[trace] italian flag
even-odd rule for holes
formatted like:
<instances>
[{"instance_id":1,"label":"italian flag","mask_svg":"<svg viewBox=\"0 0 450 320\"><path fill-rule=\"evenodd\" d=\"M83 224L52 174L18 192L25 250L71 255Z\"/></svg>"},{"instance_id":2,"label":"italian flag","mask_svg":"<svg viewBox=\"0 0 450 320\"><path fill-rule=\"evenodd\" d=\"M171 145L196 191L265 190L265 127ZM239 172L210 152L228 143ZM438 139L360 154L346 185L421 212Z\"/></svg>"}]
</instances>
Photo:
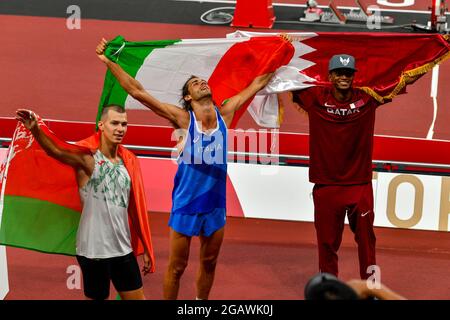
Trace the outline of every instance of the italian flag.
<instances>
[{"instance_id":1,"label":"italian flag","mask_svg":"<svg viewBox=\"0 0 450 320\"><path fill-rule=\"evenodd\" d=\"M249 85L256 76L275 71L282 65L287 65L294 55L295 49L293 45L277 36L246 38L194 39L136 42L128 42L119 36L109 42L105 53L107 57L119 64L128 73L142 83L145 89L162 102L180 105L181 91L183 85L190 76L194 75L207 80L212 89L213 99L218 106L226 99L238 93ZM98 121L100 116L102 107L109 104L117 104L123 106L127 109L147 109L142 104L135 100L124 91L111 73L107 70L104 87L99 106ZM243 108L235 118L239 118L246 108Z\"/></svg>"},{"instance_id":2,"label":"italian flag","mask_svg":"<svg viewBox=\"0 0 450 320\"><path fill-rule=\"evenodd\" d=\"M129 42L119 36L110 42L105 53L107 57L121 65L125 71L142 83L145 89L161 101L178 105L181 98L181 89L186 80L193 74L209 81L214 101L219 106L226 99L231 97L247 87L256 76L269 72L276 72L271 82L253 98L236 114L232 127L236 126L239 119L247 109L258 125L266 127L280 127L282 106L278 105L277 93L302 89L315 85L328 85L328 62L332 55L346 53L356 57L358 71L355 77L354 85L361 88L381 102L404 92L406 85L413 82L449 56L448 36L433 34L348 33L288 33L294 39L291 43L283 40L275 34L236 31L225 38L207 39L194 39L136 42ZM117 104L129 109L147 109L126 93L108 70L105 79L104 87L99 106L99 118L102 107L108 104Z\"/></svg>"}]
</instances>

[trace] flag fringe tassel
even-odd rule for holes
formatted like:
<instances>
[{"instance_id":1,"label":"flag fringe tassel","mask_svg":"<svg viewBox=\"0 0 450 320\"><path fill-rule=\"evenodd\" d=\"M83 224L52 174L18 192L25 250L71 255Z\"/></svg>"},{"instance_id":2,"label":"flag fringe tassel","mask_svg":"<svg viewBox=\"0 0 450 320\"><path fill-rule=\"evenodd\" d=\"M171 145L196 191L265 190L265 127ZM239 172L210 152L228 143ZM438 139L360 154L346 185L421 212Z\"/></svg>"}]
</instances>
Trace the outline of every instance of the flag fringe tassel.
<instances>
[{"instance_id":1,"label":"flag fringe tassel","mask_svg":"<svg viewBox=\"0 0 450 320\"><path fill-rule=\"evenodd\" d=\"M450 51L435 60L417 68L403 72L400 78L399 82L392 92L388 95L382 96L375 92L372 88L368 87L360 87L360 89L368 94L378 101L383 104L385 99L390 100L394 98L407 84L414 82L418 78L424 74L430 71L437 65L441 63L450 57Z\"/></svg>"}]
</instances>

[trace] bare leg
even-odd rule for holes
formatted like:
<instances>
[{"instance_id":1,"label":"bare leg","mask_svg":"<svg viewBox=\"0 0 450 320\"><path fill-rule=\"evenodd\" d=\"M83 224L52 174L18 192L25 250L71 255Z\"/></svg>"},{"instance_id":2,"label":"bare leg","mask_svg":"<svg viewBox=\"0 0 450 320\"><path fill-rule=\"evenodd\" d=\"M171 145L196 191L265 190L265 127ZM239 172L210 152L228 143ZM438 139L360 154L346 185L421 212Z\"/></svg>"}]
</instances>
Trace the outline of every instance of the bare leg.
<instances>
[{"instance_id":1,"label":"bare leg","mask_svg":"<svg viewBox=\"0 0 450 320\"><path fill-rule=\"evenodd\" d=\"M163 288L164 292L164 299L171 300L177 299L179 288L180 279L188 263L189 254L191 239L191 237L181 234L171 229L170 236L170 249L169 262L168 269L165 275Z\"/></svg>"},{"instance_id":2,"label":"bare leg","mask_svg":"<svg viewBox=\"0 0 450 320\"><path fill-rule=\"evenodd\" d=\"M145 300L144 291L143 292L143 287L140 288L135 290L128 291L124 291L118 292L122 300Z\"/></svg>"},{"instance_id":3,"label":"bare leg","mask_svg":"<svg viewBox=\"0 0 450 320\"><path fill-rule=\"evenodd\" d=\"M214 280L216 266L218 257L223 239L224 235L224 228L221 228L209 237L200 236L200 241L201 245L200 252L200 266L197 277L197 298L204 300L207 300Z\"/></svg>"}]
</instances>

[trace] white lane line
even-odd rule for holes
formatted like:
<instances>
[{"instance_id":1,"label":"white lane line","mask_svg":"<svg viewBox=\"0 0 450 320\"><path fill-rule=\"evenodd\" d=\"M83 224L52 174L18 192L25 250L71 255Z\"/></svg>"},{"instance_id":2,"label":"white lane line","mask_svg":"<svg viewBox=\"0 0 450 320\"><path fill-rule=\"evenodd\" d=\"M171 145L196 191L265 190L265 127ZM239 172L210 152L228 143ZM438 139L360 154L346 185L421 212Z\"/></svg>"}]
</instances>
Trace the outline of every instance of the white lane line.
<instances>
[{"instance_id":1,"label":"white lane line","mask_svg":"<svg viewBox=\"0 0 450 320\"><path fill-rule=\"evenodd\" d=\"M439 69L439 65L437 65L433 68L432 73L431 91L430 95L433 100L433 120L429 129L426 139L431 140L433 139L435 122L437 117L438 107L437 101L438 89Z\"/></svg>"}]
</instances>

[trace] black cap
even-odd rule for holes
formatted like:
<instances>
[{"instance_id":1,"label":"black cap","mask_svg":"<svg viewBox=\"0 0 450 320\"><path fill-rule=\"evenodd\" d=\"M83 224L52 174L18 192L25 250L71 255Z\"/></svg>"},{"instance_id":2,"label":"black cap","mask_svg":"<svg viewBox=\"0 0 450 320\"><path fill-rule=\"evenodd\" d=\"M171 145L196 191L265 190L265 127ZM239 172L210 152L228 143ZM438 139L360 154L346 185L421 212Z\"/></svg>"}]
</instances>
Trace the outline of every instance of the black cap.
<instances>
[{"instance_id":1,"label":"black cap","mask_svg":"<svg viewBox=\"0 0 450 320\"><path fill-rule=\"evenodd\" d=\"M337 54L339 55L335 55L330 59L329 64L329 71L331 71L337 69L350 69L354 71L358 71L355 67L355 59L353 56L346 54Z\"/></svg>"}]
</instances>

